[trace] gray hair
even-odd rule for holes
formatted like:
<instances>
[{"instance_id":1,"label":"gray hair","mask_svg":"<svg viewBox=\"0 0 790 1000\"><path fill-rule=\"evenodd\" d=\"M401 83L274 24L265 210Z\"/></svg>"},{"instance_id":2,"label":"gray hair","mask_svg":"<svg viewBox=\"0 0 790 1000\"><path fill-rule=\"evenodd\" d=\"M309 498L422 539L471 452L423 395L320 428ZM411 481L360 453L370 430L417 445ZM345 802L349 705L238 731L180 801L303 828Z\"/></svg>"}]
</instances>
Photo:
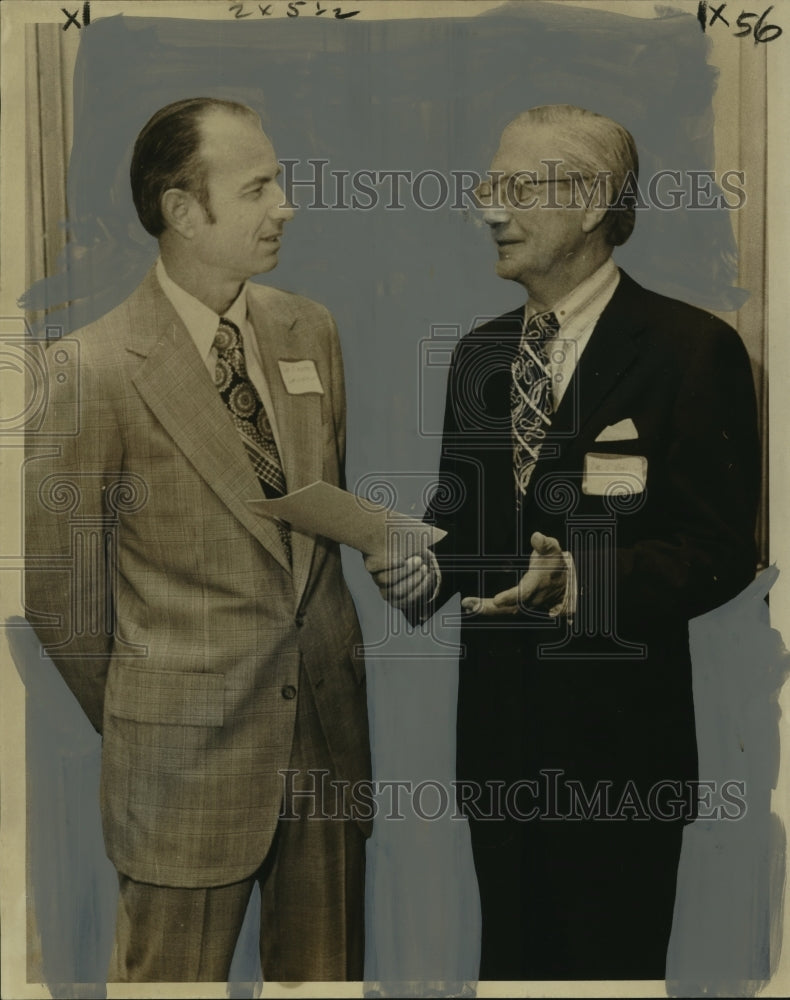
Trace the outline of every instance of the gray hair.
<instances>
[{"instance_id":1,"label":"gray hair","mask_svg":"<svg viewBox=\"0 0 790 1000\"><path fill-rule=\"evenodd\" d=\"M534 107L522 113L506 126L521 128L534 124L551 126L556 145L557 156L562 158L566 167L589 178L607 176L607 213L603 220L604 234L609 244L615 246L625 243L632 233L635 222L635 204L637 199L638 155L633 137L622 125L607 117L573 105L558 104Z\"/></svg>"}]
</instances>

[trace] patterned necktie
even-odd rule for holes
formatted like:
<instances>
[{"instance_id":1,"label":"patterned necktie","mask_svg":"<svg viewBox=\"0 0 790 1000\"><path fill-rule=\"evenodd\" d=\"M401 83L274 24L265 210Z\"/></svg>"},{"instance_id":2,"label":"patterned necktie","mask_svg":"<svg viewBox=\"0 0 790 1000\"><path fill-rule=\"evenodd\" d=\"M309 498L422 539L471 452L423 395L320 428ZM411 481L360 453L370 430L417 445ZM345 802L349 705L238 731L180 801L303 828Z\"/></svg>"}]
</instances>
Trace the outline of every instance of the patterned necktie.
<instances>
[{"instance_id":1,"label":"patterned necktie","mask_svg":"<svg viewBox=\"0 0 790 1000\"><path fill-rule=\"evenodd\" d=\"M240 330L230 321L222 317L213 344L218 354L215 372L215 384L232 417L266 497L270 499L286 494L286 483L282 465L268 416L261 399L248 375ZM278 520L277 525L289 562L291 561L291 545L290 530L286 523Z\"/></svg>"},{"instance_id":2,"label":"patterned necktie","mask_svg":"<svg viewBox=\"0 0 790 1000\"><path fill-rule=\"evenodd\" d=\"M511 405L511 421L513 445L513 462L517 501L521 501L526 492L529 481L537 461L541 444L551 423L551 415L553 411L552 380L548 365L547 344L559 333L559 323L553 311L533 316L527 323L517 353L512 362Z\"/></svg>"}]
</instances>

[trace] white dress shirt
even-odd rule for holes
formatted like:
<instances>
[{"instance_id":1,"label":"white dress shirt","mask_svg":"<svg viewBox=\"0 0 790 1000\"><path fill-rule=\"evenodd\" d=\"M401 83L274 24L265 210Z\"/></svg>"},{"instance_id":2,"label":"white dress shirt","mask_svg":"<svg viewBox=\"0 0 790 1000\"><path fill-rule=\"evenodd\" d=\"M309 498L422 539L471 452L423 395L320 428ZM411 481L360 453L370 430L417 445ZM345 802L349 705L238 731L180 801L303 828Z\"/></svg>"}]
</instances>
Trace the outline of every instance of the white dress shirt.
<instances>
[{"instance_id":1,"label":"white dress shirt","mask_svg":"<svg viewBox=\"0 0 790 1000\"><path fill-rule=\"evenodd\" d=\"M567 389L583 351L586 347L597 321L614 294L620 279L619 270L610 256L602 266L554 305L551 310L559 323L558 337L547 343L548 367L552 377L553 404L556 411ZM568 551L562 553L567 573L566 589L562 600L548 611L552 618L561 614L572 618L576 609L578 597L578 584L574 560ZM528 301L525 310L524 326L538 311Z\"/></svg>"},{"instance_id":2,"label":"white dress shirt","mask_svg":"<svg viewBox=\"0 0 790 1000\"><path fill-rule=\"evenodd\" d=\"M555 412L562 399L584 349L602 312L611 299L620 279L619 270L610 256L601 267L555 304L552 309L560 325L558 337L546 344L549 361L548 368L551 373L554 406ZM539 311L526 304L524 324Z\"/></svg>"},{"instance_id":3,"label":"white dress shirt","mask_svg":"<svg viewBox=\"0 0 790 1000\"><path fill-rule=\"evenodd\" d=\"M259 395L267 414L278 449L281 448L271 396L256 338L247 313L246 281L232 304L221 317L173 281L167 273L162 261L159 257L156 264L156 275L162 289L186 327L213 381L215 376L217 356L214 340L219 327L220 318L225 318L234 323L241 333L248 375Z\"/></svg>"}]
</instances>

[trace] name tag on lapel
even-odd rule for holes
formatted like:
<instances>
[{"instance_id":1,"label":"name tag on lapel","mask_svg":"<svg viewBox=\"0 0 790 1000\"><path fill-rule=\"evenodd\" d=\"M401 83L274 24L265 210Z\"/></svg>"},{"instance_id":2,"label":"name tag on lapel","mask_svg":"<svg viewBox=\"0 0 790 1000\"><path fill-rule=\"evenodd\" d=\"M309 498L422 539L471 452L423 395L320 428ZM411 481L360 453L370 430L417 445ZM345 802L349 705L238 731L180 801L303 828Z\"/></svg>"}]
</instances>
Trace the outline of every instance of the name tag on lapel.
<instances>
[{"instance_id":1,"label":"name tag on lapel","mask_svg":"<svg viewBox=\"0 0 790 1000\"><path fill-rule=\"evenodd\" d=\"M646 488L647 460L645 456L598 453L585 453L582 486L582 493L589 495L618 495L640 493Z\"/></svg>"},{"instance_id":2,"label":"name tag on lapel","mask_svg":"<svg viewBox=\"0 0 790 1000\"><path fill-rule=\"evenodd\" d=\"M324 391L315 364L316 363L311 359L293 361L277 360L285 387L289 394L298 394L317 393L323 395Z\"/></svg>"}]
</instances>

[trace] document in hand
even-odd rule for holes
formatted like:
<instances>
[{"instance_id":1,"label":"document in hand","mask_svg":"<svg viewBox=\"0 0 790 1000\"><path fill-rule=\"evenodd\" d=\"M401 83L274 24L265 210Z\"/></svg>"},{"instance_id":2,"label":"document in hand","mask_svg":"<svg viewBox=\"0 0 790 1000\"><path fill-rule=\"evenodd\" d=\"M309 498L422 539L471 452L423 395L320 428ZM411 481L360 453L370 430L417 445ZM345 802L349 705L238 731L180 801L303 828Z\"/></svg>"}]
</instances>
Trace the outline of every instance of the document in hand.
<instances>
[{"instance_id":1,"label":"document in hand","mask_svg":"<svg viewBox=\"0 0 790 1000\"><path fill-rule=\"evenodd\" d=\"M360 550L367 555L405 554L419 551L434 544L446 535L445 531L322 481L316 482L279 498L248 500L261 514L287 521L294 530L325 537Z\"/></svg>"}]
</instances>

